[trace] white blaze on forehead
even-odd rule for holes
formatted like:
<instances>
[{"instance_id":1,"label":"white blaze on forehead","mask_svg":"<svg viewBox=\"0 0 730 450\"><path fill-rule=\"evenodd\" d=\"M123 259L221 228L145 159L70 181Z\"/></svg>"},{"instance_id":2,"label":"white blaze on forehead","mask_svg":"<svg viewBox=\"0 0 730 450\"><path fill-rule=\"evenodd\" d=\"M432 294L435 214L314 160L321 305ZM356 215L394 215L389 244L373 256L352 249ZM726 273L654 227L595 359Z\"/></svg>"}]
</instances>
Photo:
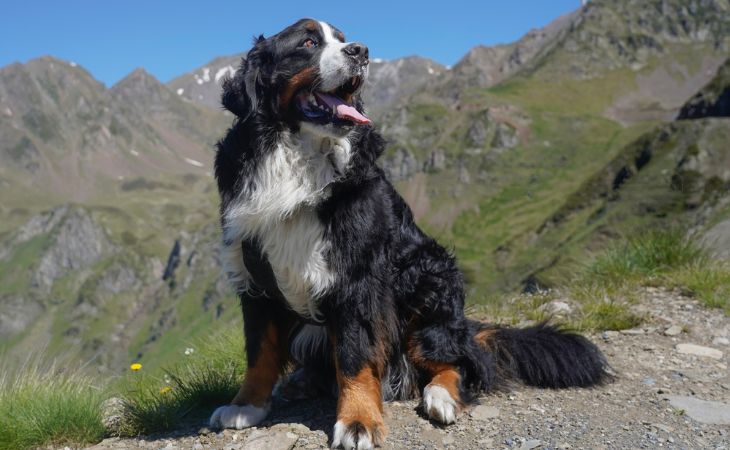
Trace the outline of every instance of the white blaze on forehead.
<instances>
[{"instance_id":1,"label":"white blaze on forehead","mask_svg":"<svg viewBox=\"0 0 730 450\"><path fill-rule=\"evenodd\" d=\"M321 80L321 90L326 91L330 91L335 89L341 85L347 78L347 61L343 49L347 44L341 42L335 38L333 29L325 22L320 21L319 23L322 29L324 40L321 44L323 48L320 58L319 68Z\"/></svg>"}]
</instances>

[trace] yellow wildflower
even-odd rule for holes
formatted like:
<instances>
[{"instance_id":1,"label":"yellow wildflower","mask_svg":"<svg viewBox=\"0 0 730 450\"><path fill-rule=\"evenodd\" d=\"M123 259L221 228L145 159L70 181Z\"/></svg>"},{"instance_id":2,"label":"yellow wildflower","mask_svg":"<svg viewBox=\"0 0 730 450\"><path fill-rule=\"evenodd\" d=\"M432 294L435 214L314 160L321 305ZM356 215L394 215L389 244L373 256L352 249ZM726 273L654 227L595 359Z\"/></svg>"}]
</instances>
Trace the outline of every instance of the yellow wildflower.
<instances>
[{"instance_id":1,"label":"yellow wildflower","mask_svg":"<svg viewBox=\"0 0 730 450\"><path fill-rule=\"evenodd\" d=\"M165 386L159 390L160 394L166 394L172 391L172 388L169 386Z\"/></svg>"},{"instance_id":2,"label":"yellow wildflower","mask_svg":"<svg viewBox=\"0 0 730 450\"><path fill-rule=\"evenodd\" d=\"M142 368L142 364L138 363L134 363L130 365L130 369L133 371L138 371Z\"/></svg>"}]
</instances>

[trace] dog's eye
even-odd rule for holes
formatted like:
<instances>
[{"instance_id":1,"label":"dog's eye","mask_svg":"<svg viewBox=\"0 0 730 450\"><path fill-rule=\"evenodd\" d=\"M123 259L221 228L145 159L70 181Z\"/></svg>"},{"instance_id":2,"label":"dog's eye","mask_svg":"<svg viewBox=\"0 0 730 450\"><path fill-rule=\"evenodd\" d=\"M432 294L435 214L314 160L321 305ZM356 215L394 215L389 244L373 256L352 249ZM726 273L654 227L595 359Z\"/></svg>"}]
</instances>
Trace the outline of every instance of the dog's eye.
<instances>
[{"instance_id":1,"label":"dog's eye","mask_svg":"<svg viewBox=\"0 0 730 450\"><path fill-rule=\"evenodd\" d=\"M315 40L311 39L306 39L301 45L302 47L309 48L313 48L318 46L318 44Z\"/></svg>"}]
</instances>

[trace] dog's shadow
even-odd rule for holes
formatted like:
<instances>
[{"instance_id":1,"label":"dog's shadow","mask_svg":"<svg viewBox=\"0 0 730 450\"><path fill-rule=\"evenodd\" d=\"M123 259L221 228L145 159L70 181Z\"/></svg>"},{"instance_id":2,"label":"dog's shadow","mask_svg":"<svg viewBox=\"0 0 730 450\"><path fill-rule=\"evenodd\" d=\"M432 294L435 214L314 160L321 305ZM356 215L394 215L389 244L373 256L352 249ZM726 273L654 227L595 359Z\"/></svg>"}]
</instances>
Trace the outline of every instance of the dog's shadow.
<instances>
[{"instance_id":1,"label":"dog's shadow","mask_svg":"<svg viewBox=\"0 0 730 450\"><path fill-rule=\"evenodd\" d=\"M267 418L256 427L260 429L265 429L280 424L300 424L314 432L321 431L326 434L328 443L332 441L334 424L336 420L336 399L332 397L313 398L297 400L288 400L275 396L272 400L271 412ZM208 419L215 408L207 408L191 412L175 429L151 434L139 437L147 441L171 439L175 440L199 436L223 431L219 429L208 428Z\"/></svg>"}]
</instances>

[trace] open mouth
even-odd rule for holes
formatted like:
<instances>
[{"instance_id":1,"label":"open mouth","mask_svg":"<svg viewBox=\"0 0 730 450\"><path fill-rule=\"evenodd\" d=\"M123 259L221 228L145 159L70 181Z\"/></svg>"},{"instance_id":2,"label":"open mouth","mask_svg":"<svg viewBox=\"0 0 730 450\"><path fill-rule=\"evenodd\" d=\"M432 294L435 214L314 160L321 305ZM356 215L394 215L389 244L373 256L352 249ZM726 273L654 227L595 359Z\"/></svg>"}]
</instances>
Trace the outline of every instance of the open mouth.
<instances>
[{"instance_id":1,"label":"open mouth","mask_svg":"<svg viewBox=\"0 0 730 450\"><path fill-rule=\"evenodd\" d=\"M361 87L363 80L361 77L356 76L351 78L344 84L331 92L310 91L302 92L297 98L298 106L305 118L309 121L317 123L332 123L336 125L349 125L354 124L361 125L371 123L371 120L361 113L352 103L354 97L353 94Z\"/></svg>"}]
</instances>

